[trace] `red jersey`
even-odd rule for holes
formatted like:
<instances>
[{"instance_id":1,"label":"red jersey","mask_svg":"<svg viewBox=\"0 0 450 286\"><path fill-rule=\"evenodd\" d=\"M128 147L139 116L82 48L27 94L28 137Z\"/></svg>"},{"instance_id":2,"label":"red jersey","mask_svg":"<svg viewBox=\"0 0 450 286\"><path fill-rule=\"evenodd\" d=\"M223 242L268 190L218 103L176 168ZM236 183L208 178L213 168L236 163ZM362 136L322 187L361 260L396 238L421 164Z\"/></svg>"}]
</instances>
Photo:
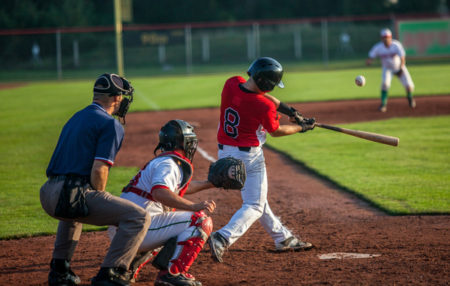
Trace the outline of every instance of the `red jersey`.
<instances>
[{"instance_id":1,"label":"red jersey","mask_svg":"<svg viewBox=\"0 0 450 286\"><path fill-rule=\"evenodd\" d=\"M269 99L264 96L264 93L254 93L241 89L240 85L246 82L245 79L239 76L235 76L227 80L225 84L221 95L220 122L217 138L220 144L242 147L252 147L264 144L266 137L266 131L270 133L278 129L279 125L279 117L276 110L276 105Z\"/></svg>"}]
</instances>

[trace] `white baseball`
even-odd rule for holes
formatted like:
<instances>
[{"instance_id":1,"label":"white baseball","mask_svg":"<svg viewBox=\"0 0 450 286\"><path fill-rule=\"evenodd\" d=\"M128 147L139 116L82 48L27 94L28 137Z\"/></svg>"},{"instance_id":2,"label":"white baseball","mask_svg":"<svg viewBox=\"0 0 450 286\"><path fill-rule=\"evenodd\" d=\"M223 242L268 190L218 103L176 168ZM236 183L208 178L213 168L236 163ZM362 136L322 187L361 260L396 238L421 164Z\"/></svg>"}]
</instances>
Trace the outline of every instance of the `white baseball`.
<instances>
[{"instance_id":1,"label":"white baseball","mask_svg":"<svg viewBox=\"0 0 450 286\"><path fill-rule=\"evenodd\" d=\"M364 86L366 82L365 77L361 75L358 75L355 79L355 81L356 85L360 86Z\"/></svg>"}]
</instances>

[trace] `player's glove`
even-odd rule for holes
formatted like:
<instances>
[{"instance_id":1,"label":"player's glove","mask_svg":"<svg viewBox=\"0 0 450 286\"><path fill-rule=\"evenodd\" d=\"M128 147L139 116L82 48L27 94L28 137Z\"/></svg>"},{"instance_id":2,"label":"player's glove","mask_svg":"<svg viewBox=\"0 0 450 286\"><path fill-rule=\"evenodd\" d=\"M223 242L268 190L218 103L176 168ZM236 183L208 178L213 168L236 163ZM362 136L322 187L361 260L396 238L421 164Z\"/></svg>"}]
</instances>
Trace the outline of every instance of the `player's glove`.
<instances>
[{"instance_id":1,"label":"player's glove","mask_svg":"<svg viewBox=\"0 0 450 286\"><path fill-rule=\"evenodd\" d=\"M403 73L403 68L400 68L400 70L394 73L397 77L401 77Z\"/></svg>"},{"instance_id":2,"label":"player's glove","mask_svg":"<svg viewBox=\"0 0 450 286\"><path fill-rule=\"evenodd\" d=\"M220 159L210 165L209 170L208 177L208 181L212 183L215 187L219 188L230 189L242 189L244 185L246 178L246 172L244 163L240 160L232 157L226 157L221 159Z\"/></svg>"},{"instance_id":3,"label":"player's glove","mask_svg":"<svg viewBox=\"0 0 450 286\"><path fill-rule=\"evenodd\" d=\"M305 119L301 113L299 111L292 107L290 107L291 113L291 115L290 116L294 118L298 125L299 123L299 126L304 119Z\"/></svg>"},{"instance_id":4,"label":"player's glove","mask_svg":"<svg viewBox=\"0 0 450 286\"><path fill-rule=\"evenodd\" d=\"M303 133L309 130L310 130L314 129L315 125L315 118L303 118L303 119L299 124L302 128L303 129L299 132L302 133Z\"/></svg>"}]
</instances>

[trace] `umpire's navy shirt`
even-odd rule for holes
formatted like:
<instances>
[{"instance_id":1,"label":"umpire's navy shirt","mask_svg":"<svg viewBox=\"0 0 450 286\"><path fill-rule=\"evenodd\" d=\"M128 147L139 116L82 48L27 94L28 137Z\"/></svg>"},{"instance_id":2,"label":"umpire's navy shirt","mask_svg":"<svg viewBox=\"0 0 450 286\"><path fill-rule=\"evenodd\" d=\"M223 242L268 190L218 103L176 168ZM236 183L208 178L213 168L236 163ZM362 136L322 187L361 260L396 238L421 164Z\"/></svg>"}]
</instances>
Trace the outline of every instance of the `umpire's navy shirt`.
<instances>
[{"instance_id":1,"label":"umpire's navy shirt","mask_svg":"<svg viewBox=\"0 0 450 286\"><path fill-rule=\"evenodd\" d=\"M103 107L96 103L92 104L74 114L64 126L46 172L48 177L58 175L75 174L83 176L90 176L92 167L94 160L100 160L110 165L113 165L115 157L121 146L124 135L124 130L121 124L113 117L107 113Z\"/></svg>"}]
</instances>

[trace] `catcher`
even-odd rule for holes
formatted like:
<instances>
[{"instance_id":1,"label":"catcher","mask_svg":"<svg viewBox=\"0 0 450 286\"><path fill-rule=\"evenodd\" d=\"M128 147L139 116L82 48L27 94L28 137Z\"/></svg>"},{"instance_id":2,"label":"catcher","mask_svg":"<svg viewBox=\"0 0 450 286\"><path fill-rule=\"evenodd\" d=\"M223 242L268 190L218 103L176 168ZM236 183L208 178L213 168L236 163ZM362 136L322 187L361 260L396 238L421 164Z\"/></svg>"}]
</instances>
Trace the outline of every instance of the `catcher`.
<instances>
[{"instance_id":1,"label":"catcher","mask_svg":"<svg viewBox=\"0 0 450 286\"><path fill-rule=\"evenodd\" d=\"M202 285L188 271L207 240L213 228L212 219L206 214L205 209L211 213L215 210L216 205L213 200L206 200L199 202L193 202L183 197L187 194L192 194L212 187L242 189L246 178L245 168L241 160L230 158L219 160L210 166L208 180L202 181L191 181L193 174L192 160L196 151L198 142L192 126L183 120L171 120L162 127L159 134L159 143L154 150L155 158L146 164L123 190L121 198L129 200L144 208L151 216L152 222L134 260L131 264L132 280L136 279L140 269L156 255L153 261L153 265L160 270L154 285ZM117 227L110 226L108 235L113 239Z\"/></svg>"}]
</instances>

